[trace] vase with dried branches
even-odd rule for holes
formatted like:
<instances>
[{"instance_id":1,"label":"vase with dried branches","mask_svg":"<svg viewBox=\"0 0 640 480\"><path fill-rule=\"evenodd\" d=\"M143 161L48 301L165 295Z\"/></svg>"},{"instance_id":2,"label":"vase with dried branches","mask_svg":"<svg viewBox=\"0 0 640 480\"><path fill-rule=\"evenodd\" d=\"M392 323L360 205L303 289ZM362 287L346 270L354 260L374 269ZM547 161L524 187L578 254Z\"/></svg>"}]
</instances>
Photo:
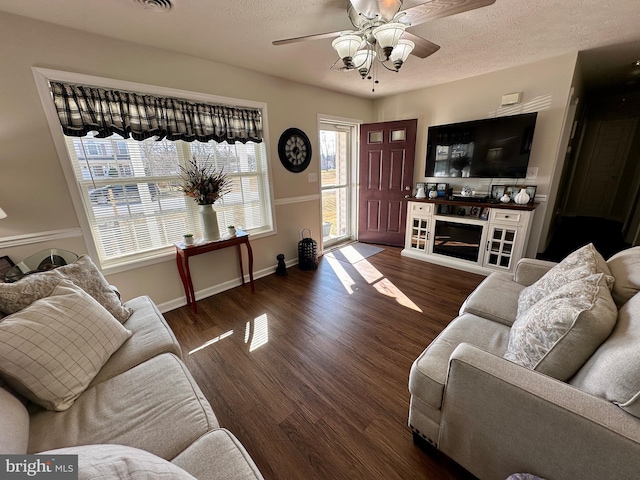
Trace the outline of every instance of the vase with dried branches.
<instances>
[{"instance_id":1,"label":"vase with dried branches","mask_svg":"<svg viewBox=\"0 0 640 480\"><path fill-rule=\"evenodd\" d=\"M186 196L193 198L199 206L204 238L206 242L220 239L220 233L217 218L217 213L213 208L214 203L223 196L231 191L231 181L224 172L223 170L218 170L212 165L207 163L199 166L195 154L189 161L186 167L181 167L182 190Z\"/></svg>"}]
</instances>

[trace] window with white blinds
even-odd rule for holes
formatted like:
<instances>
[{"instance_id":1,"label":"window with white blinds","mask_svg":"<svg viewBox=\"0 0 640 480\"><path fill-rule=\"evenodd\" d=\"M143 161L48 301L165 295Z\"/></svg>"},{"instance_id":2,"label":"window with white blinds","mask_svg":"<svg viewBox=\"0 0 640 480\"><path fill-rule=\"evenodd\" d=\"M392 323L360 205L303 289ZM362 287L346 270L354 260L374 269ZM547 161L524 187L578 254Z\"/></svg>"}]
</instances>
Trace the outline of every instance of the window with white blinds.
<instances>
[{"instance_id":1,"label":"window with white blinds","mask_svg":"<svg viewBox=\"0 0 640 480\"><path fill-rule=\"evenodd\" d=\"M214 204L222 234L230 224L254 234L273 231L273 224L265 143L189 142L151 139L140 141L115 135L105 138L96 138L92 132L83 137L64 137L81 194L96 250L103 268L153 256L180 239L186 233L202 236L197 204L180 190L180 165L184 165L194 155L200 165L208 163L224 171L232 182L232 190Z\"/></svg>"}]
</instances>

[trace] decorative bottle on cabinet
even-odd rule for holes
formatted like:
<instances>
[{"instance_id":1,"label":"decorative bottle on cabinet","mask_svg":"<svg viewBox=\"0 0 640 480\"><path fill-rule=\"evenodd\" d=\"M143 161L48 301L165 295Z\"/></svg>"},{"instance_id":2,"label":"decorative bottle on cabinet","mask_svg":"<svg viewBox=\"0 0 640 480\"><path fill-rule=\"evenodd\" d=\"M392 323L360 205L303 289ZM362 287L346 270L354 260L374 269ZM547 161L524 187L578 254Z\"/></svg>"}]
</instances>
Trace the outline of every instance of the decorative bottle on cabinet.
<instances>
[{"instance_id":1,"label":"decorative bottle on cabinet","mask_svg":"<svg viewBox=\"0 0 640 480\"><path fill-rule=\"evenodd\" d=\"M528 203L530 199L530 197L525 188L521 188L520 192L514 197L514 200L516 204L518 204L523 205Z\"/></svg>"}]
</instances>

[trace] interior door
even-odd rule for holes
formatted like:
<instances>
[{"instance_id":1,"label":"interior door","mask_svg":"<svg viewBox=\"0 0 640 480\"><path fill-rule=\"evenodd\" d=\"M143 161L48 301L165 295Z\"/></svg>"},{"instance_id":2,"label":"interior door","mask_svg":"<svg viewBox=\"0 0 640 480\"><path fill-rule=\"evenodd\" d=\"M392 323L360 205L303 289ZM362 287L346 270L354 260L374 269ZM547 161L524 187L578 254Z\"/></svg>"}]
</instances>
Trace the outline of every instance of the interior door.
<instances>
[{"instance_id":1,"label":"interior door","mask_svg":"<svg viewBox=\"0 0 640 480\"><path fill-rule=\"evenodd\" d=\"M417 119L361 125L359 172L359 194L358 241L399 246L404 246L405 234L407 200L404 195L410 195L412 190L417 124Z\"/></svg>"},{"instance_id":2,"label":"interior door","mask_svg":"<svg viewBox=\"0 0 640 480\"><path fill-rule=\"evenodd\" d=\"M596 123L593 148L589 150L590 154L585 173L578 204L577 215L599 217L617 219L621 216L621 212L610 212L624 164L628 156L637 121L634 117L629 119L609 120L600 120Z\"/></svg>"}]
</instances>

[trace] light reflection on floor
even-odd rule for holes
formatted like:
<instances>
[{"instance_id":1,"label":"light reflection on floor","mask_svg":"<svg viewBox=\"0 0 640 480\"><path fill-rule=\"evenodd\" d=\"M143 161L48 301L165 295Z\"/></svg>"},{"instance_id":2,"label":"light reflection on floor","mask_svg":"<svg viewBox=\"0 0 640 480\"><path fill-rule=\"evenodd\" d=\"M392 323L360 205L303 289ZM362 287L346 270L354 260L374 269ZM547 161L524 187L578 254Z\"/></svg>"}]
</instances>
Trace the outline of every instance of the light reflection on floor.
<instances>
[{"instance_id":1,"label":"light reflection on floor","mask_svg":"<svg viewBox=\"0 0 640 480\"><path fill-rule=\"evenodd\" d=\"M268 343L269 337L269 324L267 315L263 314L256 318L252 321L246 322L244 341L245 344L249 344L249 353ZM231 330L223 334L209 340L202 345L190 351L189 355L193 354L215 344L221 340L234 334L235 331Z\"/></svg>"},{"instance_id":2,"label":"light reflection on floor","mask_svg":"<svg viewBox=\"0 0 640 480\"><path fill-rule=\"evenodd\" d=\"M268 330L269 326L267 314L264 314L254 319L253 324L253 333L251 333L252 322L247 322L245 330L245 343L249 343L250 339L249 352L252 352L269 341L269 334Z\"/></svg>"},{"instance_id":3,"label":"light reflection on floor","mask_svg":"<svg viewBox=\"0 0 640 480\"><path fill-rule=\"evenodd\" d=\"M227 337L231 336L234 332L235 331L231 330L219 336L209 340L199 347L195 349L190 351L189 354L190 355L218 342L219 341Z\"/></svg>"},{"instance_id":4,"label":"light reflection on floor","mask_svg":"<svg viewBox=\"0 0 640 480\"><path fill-rule=\"evenodd\" d=\"M416 311L422 313L422 310L376 268L356 251L353 247L348 246L340 249L340 251L351 264L361 277L381 294L395 299L399 304ZM333 257L325 256L324 259L331 267L336 275L343 285L348 294L352 295L357 288L356 282L348 273L340 261Z\"/></svg>"}]
</instances>

